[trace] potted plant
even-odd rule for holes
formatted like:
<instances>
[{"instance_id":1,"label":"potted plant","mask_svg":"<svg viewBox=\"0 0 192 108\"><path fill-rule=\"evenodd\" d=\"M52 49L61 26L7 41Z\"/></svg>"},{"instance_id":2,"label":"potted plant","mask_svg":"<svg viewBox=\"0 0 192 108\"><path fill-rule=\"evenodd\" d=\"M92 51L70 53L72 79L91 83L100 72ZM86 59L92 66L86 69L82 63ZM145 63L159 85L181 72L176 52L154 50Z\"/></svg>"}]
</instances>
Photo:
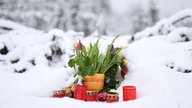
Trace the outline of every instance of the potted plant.
<instances>
[{"instance_id":1,"label":"potted plant","mask_svg":"<svg viewBox=\"0 0 192 108\"><path fill-rule=\"evenodd\" d=\"M105 81L104 76L109 76L107 75L113 74L112 77L108 77L110 78L114 78L116 77L119 70L120 66L123 61L124 57L120 56L119 54L122 49L122 47L116 47L115 49L113 44L117 37L115 37L112 41L110 45L109 43L107 50L105 54L100 53L99 47L98 46L100 38L97 39L96 43L92 44L90 42L89 48L87 48L80 41L74 44L75 48L75 53L69 61L68 63L69 67L73 67L76 71L77 69L77 75L83 77L83 84L86 85L88 90L92 90L99 91L103 89L104 81Z\"/></svg>"}]
</instances>

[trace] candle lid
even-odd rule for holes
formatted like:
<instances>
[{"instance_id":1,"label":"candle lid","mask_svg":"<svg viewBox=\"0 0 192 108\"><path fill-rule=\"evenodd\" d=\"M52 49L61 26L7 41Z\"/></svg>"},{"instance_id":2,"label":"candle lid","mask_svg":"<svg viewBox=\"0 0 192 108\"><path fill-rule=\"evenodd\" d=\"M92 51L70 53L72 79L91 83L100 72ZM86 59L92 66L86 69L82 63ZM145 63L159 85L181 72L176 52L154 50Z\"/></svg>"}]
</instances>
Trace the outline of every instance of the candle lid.
<instances>
[{"instance_id":1,"label":"candle lid","mask_svg":"<svg viewBox=\"0 0 192 108\"><path fill-rule=\"evenodd\" d=\"M98 93L98 91L86 91L86 94L89 95L97 95Z\"/></svg>"},{"instance_id":2,"label":"candle lid","mask_svg":"<svg viewBox=\"0 0 192 108\"><path fill-rule=\"evenodd\" d=\"M136 89L136 87L134 86L123 86L123 89Z\"/></svg>"}]
</instances>

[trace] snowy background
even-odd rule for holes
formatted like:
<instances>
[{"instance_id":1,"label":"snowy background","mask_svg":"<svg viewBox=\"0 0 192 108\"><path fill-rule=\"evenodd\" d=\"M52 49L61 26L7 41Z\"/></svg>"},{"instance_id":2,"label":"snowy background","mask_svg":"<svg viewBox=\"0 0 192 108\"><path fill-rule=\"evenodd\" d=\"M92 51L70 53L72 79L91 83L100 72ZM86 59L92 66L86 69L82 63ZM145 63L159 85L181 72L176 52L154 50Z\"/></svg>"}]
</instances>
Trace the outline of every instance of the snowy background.
<instances>
[{"instance_id":1,"label":"snowy background","mask_svg":"<svg viewBox=\"0 0 192 108\"><path fill-rule=\"evenodd\" d=\"M192 8L192 4L191 0L131 0L98 0L93 2L92 0L74 0L76 1L70 0L0 0L0 18L7 19L17 22L24 25L45 31L49 31L54 28L58 28L64 30L62 31L74 30L78 32L84 32L86 36L91 34L96 30L105 35L123 35L127 34L132 35L139 31L141 31L147 27L152 26L161 19L166 18L177 12L188 8ZM189 23L187 19L184 23ZM191 22L188 25L192 25Z\"/></svg>"},{"instance_id":2,"label":"snowy background","mask_svg":"<svg viewBox=\"0 0 192 108\"><path fill-rule=\"evenodd\" d=\"M33 24L38 24L32 16L37 15L45 20L45 24L54 23L53 13L50 18L46 16L51 14L39 14L33 11L26 11L29 16L28 17L19 15L21 11L19 7L12 9L14 10L4 8L13 5L9 4L15 0L8 0L11 2L4 1L0 3L2 11L0 11L1 18L0 21L0 108L33 108L37 107L50 108L55 107L60 108L77 106L81 108L90 107L96 108L99 107L103 108L108 107L120 107L125 108L129 107L134 108L192 108L192 85L191 87L192 79L192 31L191 27L192 17L192 9L183 10L163 19L162 19L145 29L135 33L127 32L128 35L121 35L114 44L116 46L128 45L128 48L123 50L123 53L128 60L128 65L129 71L124 80L118 89L113 91L119 92L120 102L110 104L103 102L88 102L80 101L65 97L63 98L51 98L53 90L63 89L71 84L74 80L74 70L68 67L67 63L70 57L73 53L73 43L80 39L85 43L94 42L97 38L98 33L104 34L99 45L102 51L106 47L113 38L113 33L109 34L100 31L102 29L92 29L89 34L91 36L83 37L86 33L84 29L78 31L72 23L70 17L64 17L69 19L65 24L69 24L70 26L66 25L71 29L53 29L51 25L40 25L45 29L41 30L35 29ZM129 101L124 102L122 99L122 85L133 85L137 87L137 100ZM52 7L49 11L56 9L63 10L55 6L49 6ZM79 28L83 28L80 23L85 24L83 20L79 21ZM17 4L22 6L23 0L18 0ZM17 23L9 20L12 18L19 18L15 19ZM23 9L28 8L29 4L22 8ZM31 27L24 26L29 24L32 23ZM136 21L133 25L141 24ZM46 6L45 10L50 7L47 5L40 6ZM91 12L87 10L89 18ZM37 3L33 0L29 0L33 3ZM94 20L88 20L92 23L94 23ZM71 10L66 10L71 12L69 14L74 12ZM117 28L122 29L120 26L116 26ZM91 16L97 19L95 15ZM60 22L58 25L64 24ZM48 4L53 2L47 2ZM91 3L87 5L89 7ZM16 14L13 12L19 12ZM6 15L10 17L8 19ZM22 20L27 20L26 22ZM121 27L126 28L126 26ZM48 27L48 29L43 27Z\"/></svg>"}]
</instances>

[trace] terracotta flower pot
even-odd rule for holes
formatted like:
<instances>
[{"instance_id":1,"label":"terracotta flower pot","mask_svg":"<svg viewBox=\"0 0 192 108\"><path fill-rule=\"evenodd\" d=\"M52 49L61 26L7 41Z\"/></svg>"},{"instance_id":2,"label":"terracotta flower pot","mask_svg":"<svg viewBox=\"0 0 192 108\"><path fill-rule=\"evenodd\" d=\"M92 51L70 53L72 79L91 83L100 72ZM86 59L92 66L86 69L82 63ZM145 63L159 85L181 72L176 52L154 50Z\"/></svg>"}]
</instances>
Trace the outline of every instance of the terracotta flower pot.
<instances>
[{"instance_id":1,"label":"terracotta flower pot","mask_svg":"<svg viewBox=\"0 0 192 108\"><path fill-rule=\"evenodd\" d=\"M87 90L94 91L99 91L103 89L104 81L104 74L96 74L92 76L85 76L83 80L83 85L86 85L87 86Z\"/></svg>"}]
</instances>

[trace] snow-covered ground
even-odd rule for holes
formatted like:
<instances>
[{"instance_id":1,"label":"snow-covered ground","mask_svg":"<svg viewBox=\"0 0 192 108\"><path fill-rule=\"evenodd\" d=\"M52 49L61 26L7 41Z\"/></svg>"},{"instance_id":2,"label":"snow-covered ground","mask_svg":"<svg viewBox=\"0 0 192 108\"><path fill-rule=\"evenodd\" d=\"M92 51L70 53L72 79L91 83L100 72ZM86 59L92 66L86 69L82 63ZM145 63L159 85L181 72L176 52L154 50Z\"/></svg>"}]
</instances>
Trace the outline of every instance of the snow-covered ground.
<instances>
[{"instance_id":1,"label":"snow-covered ground","mask_svg":"<svg viewBox=\"0 0 192 108\"><path fill-rule=\"evenodd\" d=\"M79 33L72 31L66 32L56 29L54 29L47 33L26 27L4 20L0 20L0 28L5 27L10 29L0 30L0 47L1 51L0 58L0 108L51 108L55 107L59 108L68 107L75 107L84 108L88 107L97 108L99 107L104 108L108 107L135 108L192 108L192 85L192 41L187 41L183 40L183 34L191 40L192 34L192 28L175 28L171 25L166 30L171 30L171 32L166 34L153 34L153 37L144 35L159 29L157 26L137 34L135 36L136 41L129 43L131 39L131 36L120 36L114 44L115 46L128 45L128 48L123 50L123 53L128 60L129 71L118 90L115 91L119 93L120 100L116 103L94 102L86 102L72 99L67 97L61 98L51 98L53 90L62 89L70 85L73 80L74 70L67 67L67 62L71 54L73 54L73 44L76 40L81 39L83 43L95 42L96 38L94 36L83 38L83 33ZM129 101L124 102L122 99L122 85L133 85L137 87L137 100ZM106 46L113 38L109 36L103 36L100 43L100 47L103 51ZM191 15L192 11L188 11ZM162 21L164 22L169 21L170 20Z\"/></svg>"}]
</instances>

